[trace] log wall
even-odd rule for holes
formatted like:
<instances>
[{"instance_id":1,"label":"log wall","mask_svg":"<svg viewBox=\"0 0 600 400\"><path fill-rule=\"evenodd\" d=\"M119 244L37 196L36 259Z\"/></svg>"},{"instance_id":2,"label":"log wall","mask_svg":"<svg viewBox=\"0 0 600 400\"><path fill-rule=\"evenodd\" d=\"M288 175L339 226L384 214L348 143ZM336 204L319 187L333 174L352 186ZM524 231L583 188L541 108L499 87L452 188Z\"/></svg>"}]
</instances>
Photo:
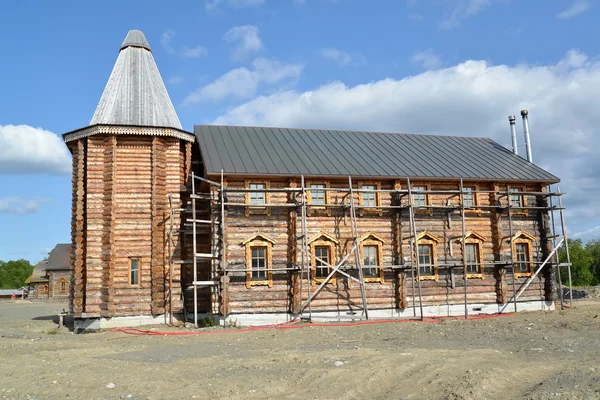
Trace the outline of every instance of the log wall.
<instances>
[{"instance_id":1,"label":"log wall","mask_svg":"<svg viewBox=\"0 0 600 400\"><path fill-rule=\"evenodd\" d=\"M227 206L226 229L228 282L226 295L213 296L213 304L220 304L221 308L214 307L212 312L219 313L225 306L230 313L298 312L302 301L307 299L306 286L312 284L293 271L272 271L272 285L246 285L246 250L243 242L257 234L265 236L272 240L272 269L302 265L301 217L300 208L273 208L268 212L249 212L243 207ZM418 303L417 283L410 271L412 241L408 209L362 209L357 209L357 227L359 237L371 234L381 240L383 265L400 267L384 269L384 282L366 282L366 292L369 309L406 308ZM465 211L465 231L482 239L482 259L485 264L483 276L469 277L466 281L468 303L507 303L513 294L513 280L510 265L511 251L507 212L499 208L481 209ZM415 213L416 234L429 234L439 240L436 246L437 280L421 280L423 304L430 305L465 304L465 282L463 266L461 211L444 209L417 209ZM324 233L335 239L335 258L338 262L348 253L354 242L349 211L338 208L309 209L307 220L307 235L309 240ZM328 284L312 302L312 309L318 311L356 311L362 303L359 284L337 274L334 284ZM546 212L512 210L513 235L523 232L536 238L532 244L534 261L541 262L549 252L547 236ZM552 299L553 293L549 288L547 268L529 287L519 301ZM476 204L483 206L507 204L507 195L495 193L477 194ZM429 194L429 205L460 205L460 196L444 194ZM459 190L459 182L417 182L412 185L427 187L431 190ZM507 185L494 182L464 182L464 186L476 186L478 190L505 190ZM395 194L381 193L381 205L408 204L408 195L398 199ZM271 188L295 187L300 182L294 179L273 179L268 182ZM293 203L293 196L284 193L270 193L268 203ZM348 193L330 192L329 201L332 205L347 201ZM403 181L379 181L381 189L406 188ZM248 182L237 177L227 177L227 187L244 188ZM229 203L245 202L245 193L228 192L227 199ZM516 185L523 191L543 191L541 184L530 185ZM211 271L213 279L220 279L222 274L218 262L214 262ZM347 188L347 180L327 181L331 188ZM525 195L528 205L543 205L544 201ZM528 277L514 279L514 289L519 290ZM356 265L355 259L352 255L344 265ZM212 215L217 218L219 212L215 203ZM359 204L359 193L354 193L355 206ZM213 245L218 236L213 232ZM357 278L357 270L349 273ZM450 267L441 264L455 265Z\"/></svg>"},{"instance_id":2,"label":"log wall","mask_svg":"<svg viewBox=\"0 0 600 400\"><path fill-rule=\"evenodd\" d=\"M183 178L182 153L186 147L178 138L143 135L94 135L69 144L73 157L72 239L74 244L72 258L74 267L70 309L75 317L107 317L146 314L157 315L172 311L176 314L182 310L179 263L172 268L173 288L169 287L170 260L181 260L180 237L177 231L180 226L180 211L175 214L174 222L175 232L170 243L171 254L169 254L168 232L170 227L168 194L172 195L174 209L181 209L180 196L181 187L185 182ZM130 261L133 257L139 259L139 285L130 283ZM173 304L169 304L170 294L173 298Z\"/></svg>"}]
</instances>

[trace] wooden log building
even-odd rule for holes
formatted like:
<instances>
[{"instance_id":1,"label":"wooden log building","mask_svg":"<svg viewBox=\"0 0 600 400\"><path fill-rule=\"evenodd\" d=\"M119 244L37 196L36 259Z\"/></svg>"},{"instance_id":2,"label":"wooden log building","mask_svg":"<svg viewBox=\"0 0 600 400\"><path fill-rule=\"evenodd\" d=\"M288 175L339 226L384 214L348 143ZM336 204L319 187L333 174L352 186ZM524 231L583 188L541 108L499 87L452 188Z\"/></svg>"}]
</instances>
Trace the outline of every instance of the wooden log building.
<instances>
[{"instance_id":1,"label":"wooden log building","mask_svg":"<svg viewBox=\"0 0 600 400\"><path fill-rule=\"evenodd\" d=\"M182 128L142 31L130 31L121 47L117 61L89 126L62 135L73 157L72 239L70 309L80 328L169 322L183 318L195 322L210 314L221 321L232 320L246 325L290 320L299 317L334 319L386 318L502 312L526 309L553 309L555 297L555 238L550 225L550 186L560 179L487 138L319 130L197 125L191 133Z\"/></svg>"}]
</instances>

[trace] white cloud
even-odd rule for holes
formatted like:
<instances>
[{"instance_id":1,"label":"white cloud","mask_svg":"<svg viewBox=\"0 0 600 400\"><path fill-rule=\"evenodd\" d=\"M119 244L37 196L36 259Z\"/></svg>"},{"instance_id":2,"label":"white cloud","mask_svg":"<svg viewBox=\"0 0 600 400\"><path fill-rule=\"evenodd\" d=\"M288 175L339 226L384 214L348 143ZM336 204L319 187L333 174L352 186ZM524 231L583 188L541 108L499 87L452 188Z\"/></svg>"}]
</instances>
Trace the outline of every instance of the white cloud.
<instances>
[{"instance_id":1,"label":"white cloud","mask_svg":"<svg viewBox=\"0 0 600 400\"><path fill-rule=\"evenodd\" d=\"M568 192L565 198L569 228L576 233L600 224L600 209L597 205L600 197L600 160L594 150L600 146L600 137L597 132L600 121L600 115L597 111L597 95L600 91L600 62L573 49L559 62L549 65L492 65L485 61L467 61L451 67L426 72L401 79L387 79L349 87L340 82L333 82L306 92L282 91L266 96L261 96L230 110L212 122L219 124L228 124L407 132L489 137L510 148L510 132L507 115L519 114L520 109L529 109L534 162L562 179L561 190ZM519 133L520 154L524 154L522 132Z\"/></svg>"},{"instance_id":2,"label":"white cloud","mask_svg":"<svg viewBox=\"0 0 600 400\"><path fill-rule=\"evenodd\" d=\"M573 239L581 239L583 242L587 242L589 240L596 240L600 239L600 225L599 225L590 229L580 232L573 234Z\"/></svg>"},{"instance_id":3,"label":"white cloud","mask_svg":"<svg viewBox=\"0 0 600 400\"><path fill-rule=\"evenodd\" d=\"M359 65L364 64L365 61L363 56L358 53L351 54L345 51L340 50L335 48L324 48L319 50L319 54L324 57L333 60L341 66L354 65Z\"/></svg>"},{"instance_id":4,"label":"white cloud","mask_svg":"<svg viewBox=\"0 0 600 400\"><path fill-rule=\"evenodd\" d=\"M562 19L569 19L581 14L585 12L589 9L591 5L589 0L575 0L572 5L561 12L557 16L557 18Z\"/></svg>"},{"instance_id":5,"label":"white cloud","mask_svg":"<svg viewBox=\"0 0 600 400\"><path fill-rule=\"evenodd\" d=\"M189 58L199 58L208 54L208 52L204 47L200 46L192 48L186 47L184 47L182 53L183 56Z\"/></svg>"},{"instance_id":6,"label":"white cloud","mask_svg":"<svg viewBox=\"0 0 600 400\"><path fill-rule=\"evenodd\" d=\"M36 128L26 125L0 125L0 174L22 174L31 173L54 174L69 174L71 170L71 158L68 150L61 138L49 131L40 128Z\"/></svg>"},{"instance_id":7,"label":"white cloud","mask_svg":"<svg viewBox=\"0 0 600 400\"><path fill-rule=\"evenodd\" d=\"M256 94L258 89L261 84L272 85L283 83L289 85L295 83L303 69L303 65L299 64L282 64L276 61L259 58L252 62L252 70L244 67L237 68L226 73L211 83L193 92L184 99L184 105L205 101L220 101L226 98L231 97L238 99L246 99L250 98Z\"/></svg>"},{"instance_id":8,"label":"white cloud","mask_svg":"<svg viewBox=\"0 0 600 400\"><path fill-rule=\"evenodd\" d=\"M18 197L7 197L3 198L0 198L0 213L14 214L21 215L36 213L40 211L42 204L49 202L49 200L43 198L29 199L25 199Z\"/></svg>"},{"instance_id":9,"label":"white cloud","mask_svg":"<svg viewBox=\"0 0 600 400\"><path fill-rule=\"evenodd\" d=\"M265 4L265 0L205 0L205 9L208 11L213 11L219 9L219 6L225 5L231 8L246 8L260 6Z\"/></svg>"},{"instance_id":10,"label":"white cloud","mask_svg":"<svg viewBox=\"0 0 600 400\"><path fill-rule=\"evenodd\" d=\"M231 52L232 59L237 60L242 60L247 58L252 55L262 51L264 47L259 35L257 27L252 25L246 25L242 26L237 26L229 30L224 36L225 41L234 45L234 47Z\"/></svg>"},{"instance_id":11,"label":"white cloud","mask_svg":"<svg viewBox=\"0 0 600 400\"><path fill-rule=\"evenodd\" d=\"M451 29L458 28L461 24L463 20L474 16L487 7L491 5L492 1L490 0L453 0L454 6L448 17L439 24L442 29Z\"/></svg>"},{"instance_id":12,"label":"white cloud","mask_svg":"<svg viewBox=\"0 0 600 400\"><path fill-rule=\"evenodd\" d=\"M421 68L428 69L434 69L438 68L441 64L441 58L432 48L414 53L411 57L411 63L419 65L423 67Z\"/></svg>"},{"instance_id":13,"label":"white cloud","mask_svg":"<svg viewBox=\"0 0 600 400\"><path fill-rule=\"evenodd\" d=\"M162 46L167 52L171 54L175 53L175 51L171 43L172 40L175 35L175 32L171 30L165 30L161 35L161 39L160 41Z\"/></svg>"},{"instance_id":14,"label":"white cloud","mask_svg":"<svg viewBox=\"0 0 600 400\"><path fill-rule=\"evenodd\" d=\"M180 55L187 58L199 58L207 55L208 51L203 46L192 47L184 46L180 52L173 46L172 42L176 34L173 30L166 30L161 34L161 38L160 42L162 47L170 54L176 55Z\"/></svg>"}]
</instances>

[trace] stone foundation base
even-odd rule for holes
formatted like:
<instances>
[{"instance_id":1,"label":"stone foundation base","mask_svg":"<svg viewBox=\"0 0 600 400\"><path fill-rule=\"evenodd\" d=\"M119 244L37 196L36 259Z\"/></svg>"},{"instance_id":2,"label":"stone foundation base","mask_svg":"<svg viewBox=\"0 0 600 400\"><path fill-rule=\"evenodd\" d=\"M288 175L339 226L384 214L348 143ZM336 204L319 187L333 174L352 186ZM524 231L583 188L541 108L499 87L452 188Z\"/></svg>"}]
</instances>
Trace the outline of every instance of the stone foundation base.
<instances>
[{"instance_id":1,"label":"stone foundation base","mask_svg":"<svg viewBox=\"0 0 600 400\"><path fill-rule=\"evenodd\" d=\"M110 318L90 318L74 319L74 332L79 333L83 331L90 331L123 327L133 327L145 325L164 325L170 323L169 313L155 316L146 315L114 317ZM173 318L178 321L183 321L183 314L173 314Z\"/></svg>"},{"instance_id":2,"label":"stone foundation base","mask_svg":"<svg viewBox=\"0 0 600 400\"><path fill-rule=\"evenodd\" d=\"M91 317L74 320L74 332L89 331L122 327L133 327L145 325L160 325L169 323L169 314L154 316L130 316L106 318ZM214 319L216 324L222 326L257 326L283 323L310 316L306 313L302 315L295 315L287 313L281 313L231 314L226 318L216 315ZM312 322L352 322L366 320L360 310L353 311L343 310L323 312L312 311ZM394 309L374 309L368 311L370 320L421 318L420 309L417 304L416 308L411 307L404 310ZM433 317L464 316L465 311L464 304L456 304L452 305L423 305L423 317ZM469 316L485 314L511 313L515 311L514 304L480 303L482 304L467 304ZM527 301L525 302L517 302L517 311L550 311L555 309L554 301ZM174 318L179 321L183 320L183 314L174 314ZM199 321L209 315L205 314L198 314ZM188 313L188 322L193 320L193 315Z\"/></svg>"},{"instance_id":3,"label":"stone foundation base","mask_svg":"<svg viewBox=\"0 0 600 400\"><path fill-rule=\"evenodd\" d=\"M276 324L288 322L302 318L308 318L308 311L301 315L296 315L284 313L244 314L232 314L225 318L215 316L215 320L219 325L250 326ZM361 310L351 311L338 310L326 312L312 312L312 322L352 322L364 320ZM421 318L420 310L417 304L416 310L411 307L404 310L394 309L378 309L368 310L369 320L386 319L400 319ZM423 317L433 317L464 316L465 311L464 304L457 304L453 305L423 305ZM468 315L511 313L515 311L513 303L503 305L494 303L490 304L484 303L480 304L468 304ZM528 301L526 302L517 302L517 311L550 311L556 309L553 301Z\"/></svg>"}]
</instances>

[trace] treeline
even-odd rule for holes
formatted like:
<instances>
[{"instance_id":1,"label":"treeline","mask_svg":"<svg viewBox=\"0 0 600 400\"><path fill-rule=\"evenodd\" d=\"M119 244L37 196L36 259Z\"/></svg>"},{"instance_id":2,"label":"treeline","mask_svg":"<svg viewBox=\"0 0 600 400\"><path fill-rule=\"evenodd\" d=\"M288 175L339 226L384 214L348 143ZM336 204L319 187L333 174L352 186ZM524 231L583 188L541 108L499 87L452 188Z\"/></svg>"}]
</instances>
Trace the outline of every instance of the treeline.
<instances>
[{"instance_id":1,"label":"treeline","mask_svg":"<svg viewBox=\"0 0 600 400\"><path fill-rule=\"evenodd\" d=\"M34 267L26 260L21 259L5 262L0 260L0 289L17 289L23 287L25 284L25 280L32 274Z\"/></svg>"},{"instance_id":2,"label":"treeline","mask_svg":"<svg viewBox=\"0 0 600 400\"><path fill-rule=\"evenodd\" d=\"M595 240L589 241L584 245L580 239L574 240L569 239L569 254L572 265L571 270L573 286L591 286L600 284L600 240ZM564 284L568 284L568 272L567 267L561 267L561 279ZM559 251L559 257L561 263L567 262L566 254L563 247Z\"/></svg>"}]
</instances>

